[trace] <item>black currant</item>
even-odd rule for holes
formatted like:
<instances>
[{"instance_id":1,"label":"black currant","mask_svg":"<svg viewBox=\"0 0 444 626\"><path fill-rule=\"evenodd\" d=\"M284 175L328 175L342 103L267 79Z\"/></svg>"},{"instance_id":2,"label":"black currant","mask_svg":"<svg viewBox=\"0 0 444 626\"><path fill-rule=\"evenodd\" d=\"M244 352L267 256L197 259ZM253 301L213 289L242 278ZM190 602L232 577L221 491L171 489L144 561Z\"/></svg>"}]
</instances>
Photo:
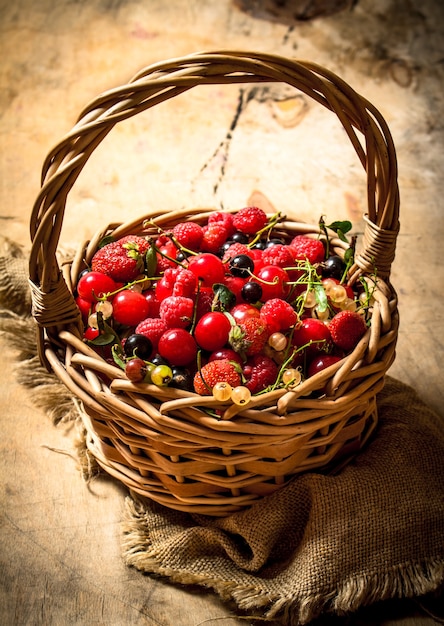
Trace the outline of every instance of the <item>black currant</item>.
<instances>
[{"instance_id":1,"label":"black currant","mask_svg":"<svg viewBox=\"0 0 444 626\"><path fill-rule=\"evenodd\" d=\"M254 249L258 249L263 250L266 248L267 244L267 240L263 239L259 239L252 247Z\"/></svg>"},{"instance_id":2,"label":"black currant","mask_svg":"<svg viewBox=\"0 0 444 626\"><path fill-rule=\"evenodd\" d=\"M268 248L271 247L275 245L285 245L285 241L283 239L277 238L271 238L266 242L266 246L264 247Z\"/></svg>"},{"instance_id":3,"label":"black currant","mask_svg":"<svg viewBox=\"0 0 444 626\"><path fill-rule=\"evenodd\" d=\"M134 333L127 338L124 344L124 350L125 354L129 357L136 356L145 361L150 359L152 352L152 343L150 339L144 335Z\"/></svg>"},{"instance_id":4,"label":"black currant","mask_svg":"<svg viewBox=\"0 0 444 626\"><path fill-rule=\"evenodd\" d=\"M193 390L193 378L190 372L186 368L174 367L172 369L173 376L169 386L172 387L187 391Z\"/></svg>"},{"instance_id":5,"label":"black currant","mask_svg":"<svg viewBox=\"0 0 444 626\"><path fill-rule=\"evenodd\" d=\"M239 231L236 231L232 236L232 241L236 243L247 244L249 240L249 238L246 234Z\"/></svg>"},{"instance_id":6,"label":"black currant","mask_svg":"<svg viewBox=\"0 0 444 626\"><path fill-rule=\"evenodd\" d=\"M229 270L233 276L241 277L245 278L249 276L251 271L254 269L254 262L252 258L245 254L241 254L232 258L229 263Z\"/></svg>"},{"instance_id":7,"label":"black currant","mask_svg":"<svg viewBox=\"0 0 444 626\"><path fill-rule=\"evenodd\" d=\"M339 280L341 279L345 271L346 267L345 263L341 257L337 255L331 255L322 265L322 276L325 278L335 278Z\"/></svg>"},{"instance_id":8,"label":"black currant","mask_svg":"<svg viewBox=\"0 0 444 626\"><path fill-rule=\"evenodd\" d=\"M157 366L160 365L169 365L167 361L162 357L158 354L155 354L151 359L151 363L152 363Z\"/></svg>"},{"instance_id":9,"label":"black currant","mask_svg":"<svg viewBox=\"0 0 444 626\"><path fill-rule=\"evenodd\" d=\"M234 242L231 240L227 240L221 247L218 252L218 255L221 259L224 256L228 249Z\"/></svg>"},{"instance_id":10,"label":"black currant","mask_svg":"<svg viewBox=\"0 0 444 626\"><path fill-rule=\"evenodd\" d=\"M241 290L241 296L244 301L248 303L254 303L259 301L262 296L263 291L261 285L256 282L252 281L246 283Z\"/></svg>"}]
</instances>

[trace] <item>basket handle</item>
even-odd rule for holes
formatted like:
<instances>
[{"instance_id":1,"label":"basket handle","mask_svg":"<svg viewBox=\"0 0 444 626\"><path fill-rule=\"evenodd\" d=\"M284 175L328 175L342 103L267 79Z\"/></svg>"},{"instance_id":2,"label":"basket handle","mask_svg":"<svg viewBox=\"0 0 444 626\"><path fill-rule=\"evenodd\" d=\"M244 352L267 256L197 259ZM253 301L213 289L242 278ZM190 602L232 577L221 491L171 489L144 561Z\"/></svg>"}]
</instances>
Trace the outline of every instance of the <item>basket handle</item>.
<instances>
[{"instance_id":1,"label":"basket handle","mask_svg":"<svg viewBox=\"0 0 444 626\"><path fill-rule=\"evenodd\" d=\"M399 192L397 180L397 161L393 141L386 122L376 108L335 74L311 62L294 60L271 54L225 51L190 55L151 65L141 71L127 84L101 94L85 108L74 127L49 153L42 168L41 189L33 208L30 221L30 231L32 244L29 262L29 273L34 316L42 335L45 328L53 335L58 327L70 325L81 327L79 312L72 294L59 267L56 256L68 194L92 153L117 123L178 95L198 85L273 82L283 82L298 89L336 114L343 126L367 175L367 211L362 253L357 256L353 270L358 273L372 272L376 265L380 278L388 279L395 252L396 240L399 228Z\"/></svg>"}]
</instances>

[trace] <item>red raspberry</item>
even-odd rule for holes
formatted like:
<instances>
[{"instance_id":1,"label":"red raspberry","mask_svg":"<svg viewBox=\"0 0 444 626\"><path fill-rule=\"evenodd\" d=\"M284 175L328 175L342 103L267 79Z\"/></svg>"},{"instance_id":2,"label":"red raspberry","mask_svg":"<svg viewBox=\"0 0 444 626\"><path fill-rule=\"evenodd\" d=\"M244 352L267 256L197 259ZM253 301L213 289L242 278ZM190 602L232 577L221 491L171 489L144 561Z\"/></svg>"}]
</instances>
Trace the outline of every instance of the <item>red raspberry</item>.
<instances>
[{"instance_id":1,"label":"red raspberry","mask_svg":"<svg viewBox=\"0 0 444 626\"><path fill-rule=\"evenodd\" d=\"M184 247L197 252L200 250L200 246L203 236L203 231L201 225L191 221L189 222L182 222L174 226L172 232L175 239Z\"/></svg>"},{"instance_id":2,"label":"red raspberry","mask_svg":"<svg viewBox=\"0 0 444 626\"><path fill-rule=\"evenodd\" d=\"M245 386L249 389L252 394L258 393L274 383L278 374L278 367L272 359L264 355L257 354L249 359L245 368L244 369L244 374L248 380Z\"/></svg>"},{"instance_id":3,"label":"red raspberry","mask_svg":"<svg viewBox=\"0 0 444 626\"><path fill-rule=\"evenodd\" d=\"M109 276L118 282L126 283L135 280L144 270L144 257L150 245L147 240L136 235L128 235L116 241L107 244L98 250L94 255L91 262L91 267L92 271L97 271Z\"/></svg>"},{"instance_id":4,"label":"red raspberry","mask_svg":"<svg viewBox=\"0 0 444 626\"><path fill-rule=\"evenodd\" d=\"M352 311L344 310L336 314L331 320L328 326L332 339L336 346L348 352L352 351L366 331L367 327L363 318L360 314Z\"/></svg>"},{"instance_id":5,"label":"red raspberry","mask_svg":"<svg viewBox=\"0 0 444 626\"><path fill-rule=\"evenodd\" d=\"M203 227L203 237L201 243L201 251L217 254L222 246L228 238L228 230L222 222L214 222Z\"/></svg>"},{"instance_id":6,"label":"red raspberry","mask_svg":"<svg viewBox=\"0 0 444 626\"><path fill-rule=\"evenodd\" d=\"M265 322L259 317L250 317L241 321L231 328L229 340L231 347L237 352L242 355L250 356L262 352L269 337L270 333Z\"/></svg>"},{"instance_id":7,"label":"red raspberry","mask_svg":"<svg viewBox=\"0 0 444 626\"><path fill-rule=\"evenodd\" d=\"M241 384L241 378L234 365L227 359L221 359L212 361L203 366L200 371L195 374L193 383L195 392L201 395L211 395L213 386L214 387L217 382L225 382L235 387Z\"/></svg>"},{"instance_id":8,"label":"red raspberry","mask_svg":"<svg viewBox=\"0 0 444 626\"><path fill-rule=\"evenodd\" d=\"M183 296L189 298L193 296L196 290L197 286L197 278L194 273L187 269L181 268L178 272L173 287L172 295L177 296Z\"/></svg>"},{"instance_id":9,"label":"red raspberry","mask_svg":"<svg viewBox=\"0 0 444 626\"><path fill-rule=\"evenodd\" d=\"M137 334L142 334L149 338L151 342L153 347L153 351L157 351L158 344L159 340L163 333L167 330L167 326L163 320L159 318L147 318L139 323L136 327L134 332Z\"/></svg>"},{"instance_id":10,"label":"red raspberry","mask_svg":"<svg viewBox=\"0 0 444 626\"><path fill-rule=\"evenodd\" d=\"M229 247L225 252L223 256L223 262L229 262L233 258L239 255L246 255L254 260L254 255L250 249L244 244L238 243L232 243Z\"/></svg>"},{"instance_id":11,"label":"red raspberry","mask_svg":"<svg viewBox=\"0 0 444 626\"><path fill-rule=\"evenodd\" d=\"M211 311L214 297L214 294L211 288L201 288L196 296L196 322L205 314Z\"/></svg>"},{"instance_id":12,"label":"red raspberry","mask_svg":"<svg viewBox=\"0 0 444 626\"><path fill-rule=\"evenodd\" d=\"M262 256L262 260L264 265L276 265L282 268L289 268L294 266L294 257L289 246L281 244L277 244L264 249Z\"/></svg>"},{"instance_id":13,"label":"red raspberry","mask_svg":"<svg viewBox=\"0 0 444 626\"><path fill-rule=\"evenodd\" d=\"M308 237L304 235L298 235L294 237L289 246L293 254L294 260L308 260L311 264L320 263L325 259L325 250L322 241Z\"/></svg>"},{"instance_id":14,"label":"red raspberry","mask_svg":"<svg viewBox=\"0 0 444 626\"><path fill-rule=\"evenodd\" d=\"M298 322L298 316L291 304L286 301L279 298L273 298L264 303L260 310L260 318L264 320L268 328L270 333L286 331Z\"/></svg>"},{"instance_id":15,"label":"red raspberry","mask_svg":"<svg viewBox=\"0 0 444 626\"><path fill-rule=\"evenodd\" d=\"M264 211L258 207L246 207L239 210L233 218L233 223L236 229L245 234L250 235L255 234L266 226L268 219Z\"/></svg>"},{"instance_id":16,"label":"red raspberry","mask_svg":"<svg viewBox=\"0 0 444 626\"><path fill-rule=\"evenodd\" d=\"M236 230L233 223L233 215L230 213L226 213L221 211L217 211L210 214L208 218L208 224L220 223L226 228L227 232L227 238L232 236Z\"/></svg>"},{"instance_id":17,"label":"red raspberry","mask_svg":"<svg viewBox=\"0 0 444 626\"><path fill-rule=\"evenodd\" d=\"M168 328L180 328L185 329L190 325L193 315L194 303L191 298L180 296L169 296L161 302L159 311L160 317L165 323Z\"/></svg>"}]
</instances>

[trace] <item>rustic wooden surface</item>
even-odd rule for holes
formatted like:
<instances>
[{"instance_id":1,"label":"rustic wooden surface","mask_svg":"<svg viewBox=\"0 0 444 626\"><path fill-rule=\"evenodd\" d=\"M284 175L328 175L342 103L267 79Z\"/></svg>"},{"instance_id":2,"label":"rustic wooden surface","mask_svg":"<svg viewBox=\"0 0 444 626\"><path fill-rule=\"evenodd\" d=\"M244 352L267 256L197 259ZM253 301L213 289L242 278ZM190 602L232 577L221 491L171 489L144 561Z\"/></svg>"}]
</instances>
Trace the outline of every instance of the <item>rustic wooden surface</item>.
<instances>
[{"instance_id":1,"label":"rustic wooden surface","mask_svg":"<svg viewBox=\"0 0 444 626\"><path fill-rule=\"evenodd\" d=\"M102 91L121 84L148 63L196 51L227 48L255 49L313 60L338 73L382 111L392 129L399 157L402 225L392 277L400 297L401 326L397 360L389 373L414 387L443 416L443 268L441 247L444 236L442 212L443 102L443 10L441 0L424 0L419 4L403 0L362 0L353 8L307 22L294 21L290 2L209 0L92 0L88 1L0 0L0 216L3 234L27 247L29 214L38 189L40 169L48 150L71 128L81 108ZM117 127L105 148L99 147L71 193L62 241L68 246L90 236L102 224L140 214L155 202L167 208L189 204L242 206L253 193L280 209L316 219L322 214L359 221L364 205L363 175L349 148L341 143L341 131L311 103L282 86L220 89L186 98ZM1 339L3 372L0 457L2 510L0 623L7 625L119 625L182 626L251 624L203 589L175 587L125 567L120 551L122 513L125 490L111 480L101 479L86 487L76 469L72 428L53 426L16 382L11 369L17 349ZM322 619L319 623L424 626L434 623L415 601L402 601L363 610L351 619Z\"/></svg>"}]
</instances>

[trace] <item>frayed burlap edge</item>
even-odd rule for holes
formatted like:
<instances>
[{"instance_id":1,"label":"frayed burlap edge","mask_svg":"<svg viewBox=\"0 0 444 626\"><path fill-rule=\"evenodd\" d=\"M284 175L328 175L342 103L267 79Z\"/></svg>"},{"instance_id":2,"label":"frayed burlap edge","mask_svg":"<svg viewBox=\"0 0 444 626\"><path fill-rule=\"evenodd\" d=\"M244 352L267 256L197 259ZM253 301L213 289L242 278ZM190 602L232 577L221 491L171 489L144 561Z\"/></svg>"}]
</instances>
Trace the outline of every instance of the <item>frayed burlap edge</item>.
<instances>
[{"instance_id":1,"label":"frayed burlap edge","mask_svg":"<svg viewBox=\"0 0 444 626\"><path fill-rule=\"evenodd\" d=\"M444 562L440 559L427 559L419 563L398 564L385 572L358 574L335 589L314 594L308 597L297 595L296 590L292 590L291 596L272 595L258 585L251 584L239 585L239 581L232 581L173 568L163 565L160 550L153 545L150 538L151 527L149 515L143 504L135 495L126 498L123 525L124 538L122 543L126 564L145 573L154 574L167 578L169 582L186 585L196 584L214 591L225 601L234 601L240 610L249 614L249 618L267 621L280 620L288 626L298 626L306 624L324 614L346 615L377 602L387 600L418 597L433 592L444 584Z\"/></svg>"}]
</instances>

